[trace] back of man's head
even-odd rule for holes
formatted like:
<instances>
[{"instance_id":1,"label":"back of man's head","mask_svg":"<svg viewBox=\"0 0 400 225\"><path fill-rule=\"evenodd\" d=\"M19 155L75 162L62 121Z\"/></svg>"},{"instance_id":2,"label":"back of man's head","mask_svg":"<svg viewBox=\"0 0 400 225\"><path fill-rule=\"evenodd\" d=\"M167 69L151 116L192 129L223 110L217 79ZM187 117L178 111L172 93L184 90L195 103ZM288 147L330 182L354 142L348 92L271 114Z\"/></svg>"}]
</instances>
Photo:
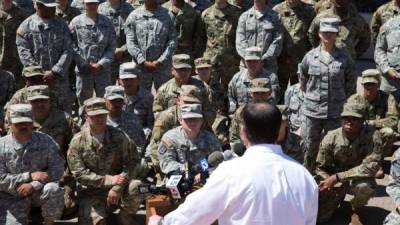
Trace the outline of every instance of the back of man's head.
<instances>
[{"instance_id":1,"label":"back of man's head","mask_svg":"<svg viewBox=\"0 0 400 225\"><path fill-rule=\"evenodd\" d=\"M259 144L274 143L278 136L280 128L282 116L278 108L274 106L264 102L259 103L248 103L244 108L241 114L243 126L246 131L247 138L251 144Z\"/></svg>"}]
</instances>

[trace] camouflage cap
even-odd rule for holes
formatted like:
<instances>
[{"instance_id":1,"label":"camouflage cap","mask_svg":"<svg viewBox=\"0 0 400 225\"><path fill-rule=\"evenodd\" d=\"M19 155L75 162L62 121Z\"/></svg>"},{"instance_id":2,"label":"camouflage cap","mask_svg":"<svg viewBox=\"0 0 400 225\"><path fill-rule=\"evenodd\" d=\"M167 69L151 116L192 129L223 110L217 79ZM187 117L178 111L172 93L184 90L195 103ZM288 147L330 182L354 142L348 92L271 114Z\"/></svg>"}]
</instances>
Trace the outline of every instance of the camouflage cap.
<instances>
[{"instance_id":1,"label":"camouflage cap","mask_svg":"<svg viewBox=\"0 0 400 225\"><path fill-rule=\"evenodd\" d=\"M180 105L180 114L183 119L196 118L203 118L202 109L202 108L201 104L182 104L184 105Z\"/></svg>"},{"instance_id":2,"label":"camouflage cap","mask_svg":"<svg viewBox=\"0 0 400 225\"><path fill-rule=\"evenodd\" d=\"M123 79L136 78L139 76L140 72L141 71L137 68L137 64L133 62L126 62L128 63L123 63L120 65L119 74L119 79Z\"/></svg>"},{"instance_id":3,"label":"camouflage cap","mask_svg":"<svg viewBox=\"0 0 400 225\"><path fill-rule=\"evenodd\" d=\"M262 58L262 49L259 47L253 46L255 47L250 47L245 50L245 54L244 59L247 60L261 60Z\"/></svg>"},{"instance_id":4,"label":"camouflage cap","mask_svg":"<svg viewBox=\"0 0 400 225\"><path fill-rule=\"evenodd\" d=\"M343 112L341 113L341 117L349 117L364 118L365 116L366 110L364 105L363 104L355 103L345 103L343 107Z\"/></svg>"},{"instance_id":5,"label":"camouflage cap","mask_svg":"<svg viewBox=\"0 0 400 225\"><path fill-rule=\"evenodd\" d=\"M201 92L199 88L193 85L182 85L178 93L180 97L183 101L188 102L201 103Z\"/></svg>"},{"instance_id":6,"label":"camouflage cap","mask_svg":"<svg viewBox=\"0 0 400 225\"><path fill-rule=\"evenodd\" d=\"M194 61L196 69L197 68L208 68L212 67L210 60L203 58L199 58Z\"/></svg>"},{"instance_id":7,"label":"camouflage cap","mask_svg":"<svg viewBox=\"0 0 400 225\"><path fill-rule=\"evenodd\" d=\"M191 63L190 56L186 54L177 54L172 57L172 63L173 67L177 69L188 68L192 68Z\"/></svg>"},{"instance_id":8,"label":"camouflage cap","mask_svg":"<svg viewBox=\"0 0 400 225\"><path fill-rule=\"evenodd\" d=\"M55 7L59 5L55 0L36 0L37 3L40 3L47 7Z\"/></svg>"},{"instance_id":9,"label":"camouflage cap","mask_svg":"<svg viewBox=\"0 0 400 225\"><path fill-rule=\"evenodd\" d=\"M337 33L339 32L339 28L340 20L338 17L324 17L320 19L320 23L319 32L333 32Z\"/></svg>"},{"instance_id":10,"label":"camouflage cap","mask_svg":"<svg viewBox=\"0 0 400 225\"><path fill-rule=\"evenodd\" d=\"M375 69L369 69L362 72L362 78L361 83L363 84L370 83L374 83L379 84L380 82L380 78L381 74L379 70Z\"/></svg>"},{"instance_id":11,"label":"camouflage cap","mask_svg":"<svg viewBox=\"0 0 400 225\"><path fill-rule=\"evenodd\" d=\"M271 84L269 79L267 78L256 78L252 80L251 81L250 92L269 92L273 89L271 89Z\"/></svg>"},{"instance_id":12,"label":"camouflage cap","mask_svg":"<svg viewBox=\"0 0 400 225\"><path fill-rule=\"evenodd\" d=\"M105 101L103 98L93 97L89 99L88 99L84 102L85 110L87 114L87 115L91 116L104 114L108 114L109 111L107 110Z\"/></svg>"},{"instance_id":13,"label":"camouflage cap","mask_svg":"<svg viewBox=\"0 0 400 225\"><path fill-rule=\"evenodd\" d=\"M121 86L113 85L105 87L105 91L104 98L108 99L106 100L124 99L124 88Z\"/></svg>"},{"instance_id":14,"label":"camouflage cap","mask_svg":"<svg viewBox=\"0 0 400 225\"><path fill-rule=\"evenodd\" d=\"M27 66L26 68L25 66L22 72L25 77L42 76L44 76L44 72L41 66Z\"/></svg>"},{"instance_id":15,"label":"camouflage cap","mask_svg":"<svg viewBox=\"0 0 400 225\"><path fill-rule=\"evenodd\" d=\"M84 0L84 3L100 3L100 1L98 0Z\"/></svg>"},{"instance_id":16,"label":"camouflage cap","mask_svg":"<svg viewBox=\"0 0 400 225\"><path fill-rule=\"evenodd\" d=\"M49 99L50 94L49 87L46 85L32 85L34 86L29 86L27 89L27 100L30 101L36 100L39 99Z\"/></svg>"},{"instance_id":17,"label":"camouflage cap","mask_svg":"<svg viewBox=\"0 0 400 225\"><path fill-rule=\"evenodd\" d=\"M14 123L33 122L32 115L32 106L29 104L15 104L9 106L9 115L11 123L16 124Z\"/></svg>"}]
</instances>

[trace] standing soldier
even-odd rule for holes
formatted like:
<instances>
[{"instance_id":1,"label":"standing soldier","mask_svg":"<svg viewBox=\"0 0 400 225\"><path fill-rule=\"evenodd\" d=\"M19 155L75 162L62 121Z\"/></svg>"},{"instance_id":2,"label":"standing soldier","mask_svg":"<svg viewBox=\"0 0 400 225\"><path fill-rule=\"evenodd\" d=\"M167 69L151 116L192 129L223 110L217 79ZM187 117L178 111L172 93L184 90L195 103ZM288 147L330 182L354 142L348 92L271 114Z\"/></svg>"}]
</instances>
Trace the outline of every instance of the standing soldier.
<instances>
[{"instance_id":1,"label":"standing soldier","mask_svg":"<svg viewBox=\"0 0 400 225\"><path fill-rule=\"evenodd\" d=\"M382 26L388 21L392 18L396 17L396 16L400 15L400 0L392 0L387 3L383 5L382 5L377 9L373 15L370 26L372 34L373 42L374 43L376 43L377 39L377 37Z\"/></svg>"},{"instance_id":2,"label":"standing soldier","mask_svg":"<svg viewBox=\"0 0 400 225\"><path fill-rule=\"evenodd\" d=\"M61 18L68 24L72 21L72 19L81 14L80 10L74 7L70 6L69 1L67 0L57 0L58 5L56 11L56 15Z\"/></svg>"},{"instance_id":3,"label":"standing soldier","mask_svg":"<svg viewBox=\"0 0 400 225\"><path fill-rule=\"evenodd\" d=\"M105 2L100 4L98 10L99 13L104 15L108 17L112 22L115 30L117 41L117 45L115 50L114 57L113 61L111 65L111 84L115 84L115 82L118 78L119 67L122 62L132 61L126 46L125 27L125 21L129 15L134 9L130 4L122 0L108 0Z\"/></svg>"},{"instance_id":4,"label":"standing soldier","mask_svg":"<svg viewBox=\"0 0 400 225\"><path fill-rule=\"evenodd\" d=\"M284 29L283 42L283 46L281 54L278 59L278 76L281 89L286 91L289 79L291 85L298 83L297 68L298 63L300 63L305 54L311 49L311 45L308 39L307 32L312 21L315 16L315 12L311 6L299 0L286 0L273 8L279 15ZM284 95L284 91L280 94Z\"/></svg>"},{"instance_id":5,"label":"standing soldier","mask_svg":"<svg viewBox=\"0 0 400 225\"><path fill-rule=\"evenodd\" d=\"M336 129L339 125L340 117L340 113L347 98L355 92L357 76L355 72L354 63L351 57L346 50L335 46L336 37L339 30L339 19L333 17L329 18L321 18L319 29L320 44L318 47L308 52L299 65L299 76L301 87L304 92L304 110L305 120L302 125L301 130L304 146L305 157L304 162L305 167L312 171L314 170L315 160L318 153L318 148L322 135L322 130L326 133L331 130Z\"/></svg>"},{"instance_id":6,"label":"standing soldier","mask_svg":"<svg viewBox=\"0 0 400 225\"><path fill-rule=\"evenodd\" d=\"M92 97L94 90L97 97L98 96L103 96L105 89L110 83L110 66L113 59L116 46L116 37L114 28L112 22L105 16L97 12L99 1L97 0L85 0L86 13L78 16L73 19L69 26L73 36L74 52L74 58L77 65L75 70L76 74L76 94L80 105L79 114L82 115L84 101Z\"/></svg>"},{"instance_id":7,"label":"standing soldier","mask_svg":"<svg viewBox=\"0 0 400 225\"><path fill-rule=\"evenodd\" d=\"M57 3L53 0L35 0L36 8L36 13L27 18L19 27L17 31L16 43L21 61L24 66L41 66L45 72L44 79L51 90L56 91L58 95L62 98L65 106L65 111L71 114L72 108L72 92L69 83L68 70L71 60L71 42L68 27L64 21L55 15Z\"/></svg>"},{"instance_id":8,"label":"standing soldier","mask_svg":"<svg viewBox=\"0 0 400 225\"><path fill-rule=\"evenodd\" d=\"M108 111L103 98L91 98L85 101L86 120L87 122L81 132L75 135L70 144L67 157L68 164L71 171L78 184L78 204L79 206L78 223L82 225L102 224L106 224L106 218L109 216L113 209L120 208L118 218L121 225L136 224L131 217L138 209L142 199L140 198L138 188L140 181L134 180L137 176L137 168L139 160L136 147L132 141L119 129L106 125Z\"/></svg>"},{"instance_id":9,"label":"standing soldier","mask_svg":"<svg viewBox=\"0 0 400 225\"><path fill-rule=\"evenodd\" d=\"M0 194L0 208L2 212L0 215L0 223L8 225L25 225L29 224L29 213L32 206L40 206L45 225L53 225L56 220L60 219L64 207L63 194L63 189L59 187L58 182L63 174L64 164L65 163L56 142L49 136L40 132L33 131L32 109L29 104L16 104L10 106L10 111L11 133L4 137L0 138L0 185L1 189Z\"/></svg>"},{"instance_id":10,"label":"standing soldier","mask_svg":"<svg viewBox=\"0 0 400 225\"><path fill-rule=\"evenodd\" d=\"M213 68L213 78L217 83L221 83L224 89L227 90L229 82L238 69L240 58L235 49L235 34L241 10L237 7L230 4L225 0L216 0L215 3L203 12L201 17L205 27L207 43L205 52L203 57L211 61Z\"/></svg>"},{"instance_id":11,"label":"standing soldier","mask_svg":"<svg viewBox=\"0 0 400 225\"><path fill-rule=\"evenodd\" d=\"M386 191L395 203L396 209L391 212L386 218L383 224L384 225L396 225L399 223L400 219L400 165L400 151L398 150L394 153L393 159L391 165L389 180L389 182L386 188Z\"/></svg>"},{"instance_id":12,"label":"standing soldier","mask_svg":"<svg viewBox=\"0 0 400 225\"><path fill-rule=\"evenodd\" d=\"M151 91L153 83L156 90L170 78L171 60L176 48L176 40L177 36L172 14L166 9L158 5L157 0L145 0L144 6L141 6L132 12L129 16L126 22L126 31L125 29L127 47L129 52L133 58L133 61L137 63L141 71L140 76L140 86L149 91Z\"/></svg>"},{"instance_id":13,"label":"standing soldier","mask_svg":"<svg viewBox=\"0 0 400 225\"><path fill-rule=\"evenodd\" d=\"M245 12L240 16L236 33L236 47L237 51L242 58L243 59L245 55L245 50L250 47L256 46L262 49L262 59L264 62L264 68L276 74L277 72L277 59L281 52L283 41L283 33L282 26L277 13L268 7L265 0L254 0L254 6Z\"/></svg>"}]
</instances>

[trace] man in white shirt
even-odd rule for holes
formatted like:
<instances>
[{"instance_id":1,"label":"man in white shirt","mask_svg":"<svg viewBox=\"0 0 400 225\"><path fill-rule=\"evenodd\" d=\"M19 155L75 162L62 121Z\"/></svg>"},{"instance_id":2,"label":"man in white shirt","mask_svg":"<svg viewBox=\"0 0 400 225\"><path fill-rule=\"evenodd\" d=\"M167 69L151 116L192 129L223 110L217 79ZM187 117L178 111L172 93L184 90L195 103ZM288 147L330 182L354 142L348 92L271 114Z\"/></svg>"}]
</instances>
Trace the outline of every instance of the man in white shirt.
<instances>
[{"instance_id":1,"label":"man in white shirt","mask_svg":"<svg viewBox=\"0 0 400 225\"><path fill-rule=\"evenodd\" d=\"M281 119L281 114L276 107L265 103L248 103L244 108L242 114L241 137L247 149L242 157L222 163L213 173L204 187L194 192L187 197L185 202L176 210L168 214L163 218L156 216L150 218L149 225L163 224L168 225L207 225L218 219L218 225L315 225L318 207L318 187L313 178L305 168L283 153L279 145L264 143L274 143L278 136Z\"/></svg>"}]
</instances>

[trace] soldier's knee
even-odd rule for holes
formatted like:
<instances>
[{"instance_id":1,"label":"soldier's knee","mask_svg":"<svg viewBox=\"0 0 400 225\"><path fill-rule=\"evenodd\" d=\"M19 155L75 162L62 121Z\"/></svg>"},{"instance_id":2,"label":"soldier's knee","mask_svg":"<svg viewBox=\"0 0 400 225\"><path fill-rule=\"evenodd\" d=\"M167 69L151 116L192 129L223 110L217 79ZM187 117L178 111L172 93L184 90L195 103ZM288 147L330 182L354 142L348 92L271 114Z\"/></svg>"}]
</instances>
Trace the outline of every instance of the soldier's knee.
<instances>
[{"instance_id":1,"label":"soldier's knee","mask_svg":"<svg viewBox=\"0 0 400 225\"><path fill-rule=\"evenodd\" d=\"M353 191L355 196L362 196L366 198L370 198L374 196L375 190L374 185L371 184L367 182L361 182L357 184L356 184Z\"/></svg>"}]
</instances>

